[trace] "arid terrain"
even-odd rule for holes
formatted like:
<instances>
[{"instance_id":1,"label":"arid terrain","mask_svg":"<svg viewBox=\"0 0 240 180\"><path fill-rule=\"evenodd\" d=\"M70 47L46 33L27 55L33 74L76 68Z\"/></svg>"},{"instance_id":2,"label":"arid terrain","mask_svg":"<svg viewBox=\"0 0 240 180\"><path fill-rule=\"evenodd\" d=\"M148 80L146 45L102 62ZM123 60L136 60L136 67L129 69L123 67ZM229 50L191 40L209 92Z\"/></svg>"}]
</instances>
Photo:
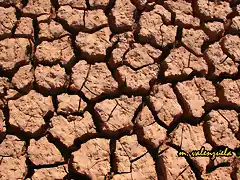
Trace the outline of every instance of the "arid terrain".
<instances>
[{"instance_id":1,"label":"arid terrain","mask_svg":"<svg viewBox=\"0 0 240 180\"><path fill-rule=\"evenodd\" d=\"M0 180L82 180L86 179L99 180L240 180L240 160L237 154L240 150L240 0L21 0L0 0ZM227 147L234 152L232 157L177 157L180 151L189 153L202 147L212 152L221 148Z\"/></svg>"}]
</instances>

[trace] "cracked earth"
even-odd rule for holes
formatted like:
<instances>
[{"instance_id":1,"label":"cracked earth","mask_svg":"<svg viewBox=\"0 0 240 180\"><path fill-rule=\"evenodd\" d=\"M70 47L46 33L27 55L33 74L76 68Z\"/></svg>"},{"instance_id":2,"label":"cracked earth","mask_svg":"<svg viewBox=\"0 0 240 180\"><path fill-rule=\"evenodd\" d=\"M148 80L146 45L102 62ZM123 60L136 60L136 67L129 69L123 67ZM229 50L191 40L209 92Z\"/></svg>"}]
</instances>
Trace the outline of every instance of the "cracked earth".
<instances>
[{"instance_id":1,"label":"cracked earth","mask_svg":"<svg viewBox=\"0 0 240 180\"><path fill-rule=\"evenodd\" d=\"M234 0L32 0L0 0L0 180L77 180L81 179L104 180L184 180L240 180L240 160L235 154L231 157L217 157L214 161L208 157L177 157L177 151L190 152L204 147L209 150L226 146L236 151L240 146L240 0Z\"/></svg>"}]
</instances>

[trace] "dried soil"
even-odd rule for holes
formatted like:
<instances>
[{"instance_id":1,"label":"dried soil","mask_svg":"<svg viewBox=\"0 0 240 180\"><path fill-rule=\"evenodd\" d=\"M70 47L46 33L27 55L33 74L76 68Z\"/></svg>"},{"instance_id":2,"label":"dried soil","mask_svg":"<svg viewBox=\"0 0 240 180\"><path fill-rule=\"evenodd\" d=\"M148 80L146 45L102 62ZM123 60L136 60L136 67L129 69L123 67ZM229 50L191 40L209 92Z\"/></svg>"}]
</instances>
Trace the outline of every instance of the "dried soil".
<instances>
[{"instance_id":1,"label":"dried soil","mask_svg":"<svg viewBox=\"0 0 240 180\"><path fill-rule=\"evenodd\" d=\"M0 0L0 180L77 180L81 179L104 180L206 180L240 180L240 161L236 153L240 146L240 0L232 0L123 0ZM203 146L210 151L225 146L235 151L232 157L218 157L214 160L209 157L177 157L178 151L190 152Z\"/></svg>"}]
</instances>

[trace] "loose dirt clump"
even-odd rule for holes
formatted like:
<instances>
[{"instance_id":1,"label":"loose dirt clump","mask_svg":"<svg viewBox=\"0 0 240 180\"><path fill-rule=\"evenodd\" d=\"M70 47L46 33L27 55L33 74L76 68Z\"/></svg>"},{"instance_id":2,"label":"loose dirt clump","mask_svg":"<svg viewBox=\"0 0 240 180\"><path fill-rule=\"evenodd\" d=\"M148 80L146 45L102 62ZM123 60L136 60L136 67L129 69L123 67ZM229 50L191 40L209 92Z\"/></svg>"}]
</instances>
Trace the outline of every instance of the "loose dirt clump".
<instances>
[{"instance_id":1,"label":"loose dirt clump","mask_svg":"<svg viewBox=\"0 0 240 180\"><path fill-rule=\"evenodd\" d=\"M94 134L96 133L96 128L93 121L92 117L87 111L83 116L85 117L73 116L69 116L67 119L60 115L58 116L54 116L51 120L52 126L49 132L55 139L61 142L64 146L69 147L74 145L74 141L79 138L79 139L85 136L85 137L89 137Z\"/></svg>"},{"instance_id":2,"label":"loose dirt clump","mask_svg":"<svg viewBox=\"0 0 240 180\"><path fill-rule=\"evenodd\" d=\"M31 88L32 90L34 79L34 75L32 69L33 67L31 65L28 65L20 67L18 71L15 74L12 79L12 84L20 91L28 92Z\"/></svg>"},{"instance_id":3,"label":"loose dirt clump","mask_svg":"<svg viewBox=\"0 0 240 180\"><path fill-rule=\"evenodd\" d=\"M10 35L12 31L12 29L17 21L15 14L16 12L15 8L11 7L7 8L0 7L0 18L1 16L0 21L1 22L0 29L0 37L3 36L10 36Z\"/></svg>"},{"instance_id":4,"label":"loose dirt clump","mask_svg":"<svg viewBox=\"0 0 240 180\"><path fill-rule=\"evenodd\" d=\"M47 98L33 90L28 93L28 94L21 97L15 100L10 100L8 103L10 115L9 118L9 124L13 126L18 130L23 131L32 135L37 135L43 131L43 127L45 124L44 118L54 111L54 109L51 98L49 95Z\"/></svg>"},{"instance_id":5,"label":"loose dirt clump","mask_svg":"<svg viewBox=\"0 0 240 180\"><path fill-rule=\"evenodd\" d=\"M1 48L0 57L1 61L0 62L0 69L4 72L8 72L13 71L17 68L18 68L22 65L24 65L29 64L30 60L28 54L28 47L30 47L30 40L23 38L17 38L15 39L7 38L1 41L0 42L0 50Z\"/></svg>"},{"instance_id":6,"label":"loose dirt clump","mask_svg":"<svg viewBox=\"0 0 240 180\"><path fill-rule=\"evenodd\" d=\"M98 178L104 179L105 175L109 172L110 172L110 159L109 140L97 138L95 139L90 140L83 144L79 150L73 153L73 158L72 165L75 170L79 173L84 175L88 175L90 178L95 179L100 179ZM85 159L82 162L81 159Z\"/></svg>"},{"instance_id":7,"label":"loose dirt clump","mask_svg":"<svg viewBox=\"0 0 240 180\"><path fill-rule=\"evenodd\" d=\"M32 177L32 180L45 180L60 179L64 179L67 175L68 171L67 173L67 166L65 165L60 165L60 166L48 168L44 168L35 170L35 171Z\"/></svg>"},{"instance_id":8,"label":"loose dirt clump","mask_svg":"<svg viewBox=\"0 0 240 180\"><path fill-rule=\"evenodd\" d=\"M33 140L30 141L30 144L28 148L28 154L31 161L35 165L41 165L54 164L58 162L62 162L63 161L63 157L62 157L60 152L53 144L49 143L46 137L43 137L37 141Z\"/></svg>"},{"instance_id":9,"label":"loose dirt clump","mask_svg":"<svg viewBox=\"0 0 240 180\"><path fill-rule=\"evenodd\" d=\"M38 87L40 91L48 93L53 94L56 92L63 90L68 87L69 82L69 78L65 71L65 69L60 67L60 65L59 64L52 67L47 66L43 66L41 65L36 68L35 72L36 82Z\"/></svg>"}]
</instances>

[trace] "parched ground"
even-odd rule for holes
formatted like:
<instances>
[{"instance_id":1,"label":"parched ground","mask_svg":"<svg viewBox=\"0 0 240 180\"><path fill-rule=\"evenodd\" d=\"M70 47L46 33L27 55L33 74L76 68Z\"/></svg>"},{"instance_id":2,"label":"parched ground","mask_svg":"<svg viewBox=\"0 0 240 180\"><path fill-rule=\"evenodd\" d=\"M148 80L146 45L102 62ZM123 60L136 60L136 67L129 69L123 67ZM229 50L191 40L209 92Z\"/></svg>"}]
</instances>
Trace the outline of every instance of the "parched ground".
<instances>
[{"instance_id":1,"label":"parched ground","mask_svg":"<svg viewBox=\"0 0 240 180\"><path fill-rule=\"evenodd\" d=\"M0 0L0 180L79 180L83 179L102 180L233 180L240 179L240 160L235 154L231 157L217 157L214 161L207 157L177 157L177 151L189 152L199 149L203 146L208 150L226 146L236 152L240 147L240 0Z\"/></svg>"}]
</instances>

